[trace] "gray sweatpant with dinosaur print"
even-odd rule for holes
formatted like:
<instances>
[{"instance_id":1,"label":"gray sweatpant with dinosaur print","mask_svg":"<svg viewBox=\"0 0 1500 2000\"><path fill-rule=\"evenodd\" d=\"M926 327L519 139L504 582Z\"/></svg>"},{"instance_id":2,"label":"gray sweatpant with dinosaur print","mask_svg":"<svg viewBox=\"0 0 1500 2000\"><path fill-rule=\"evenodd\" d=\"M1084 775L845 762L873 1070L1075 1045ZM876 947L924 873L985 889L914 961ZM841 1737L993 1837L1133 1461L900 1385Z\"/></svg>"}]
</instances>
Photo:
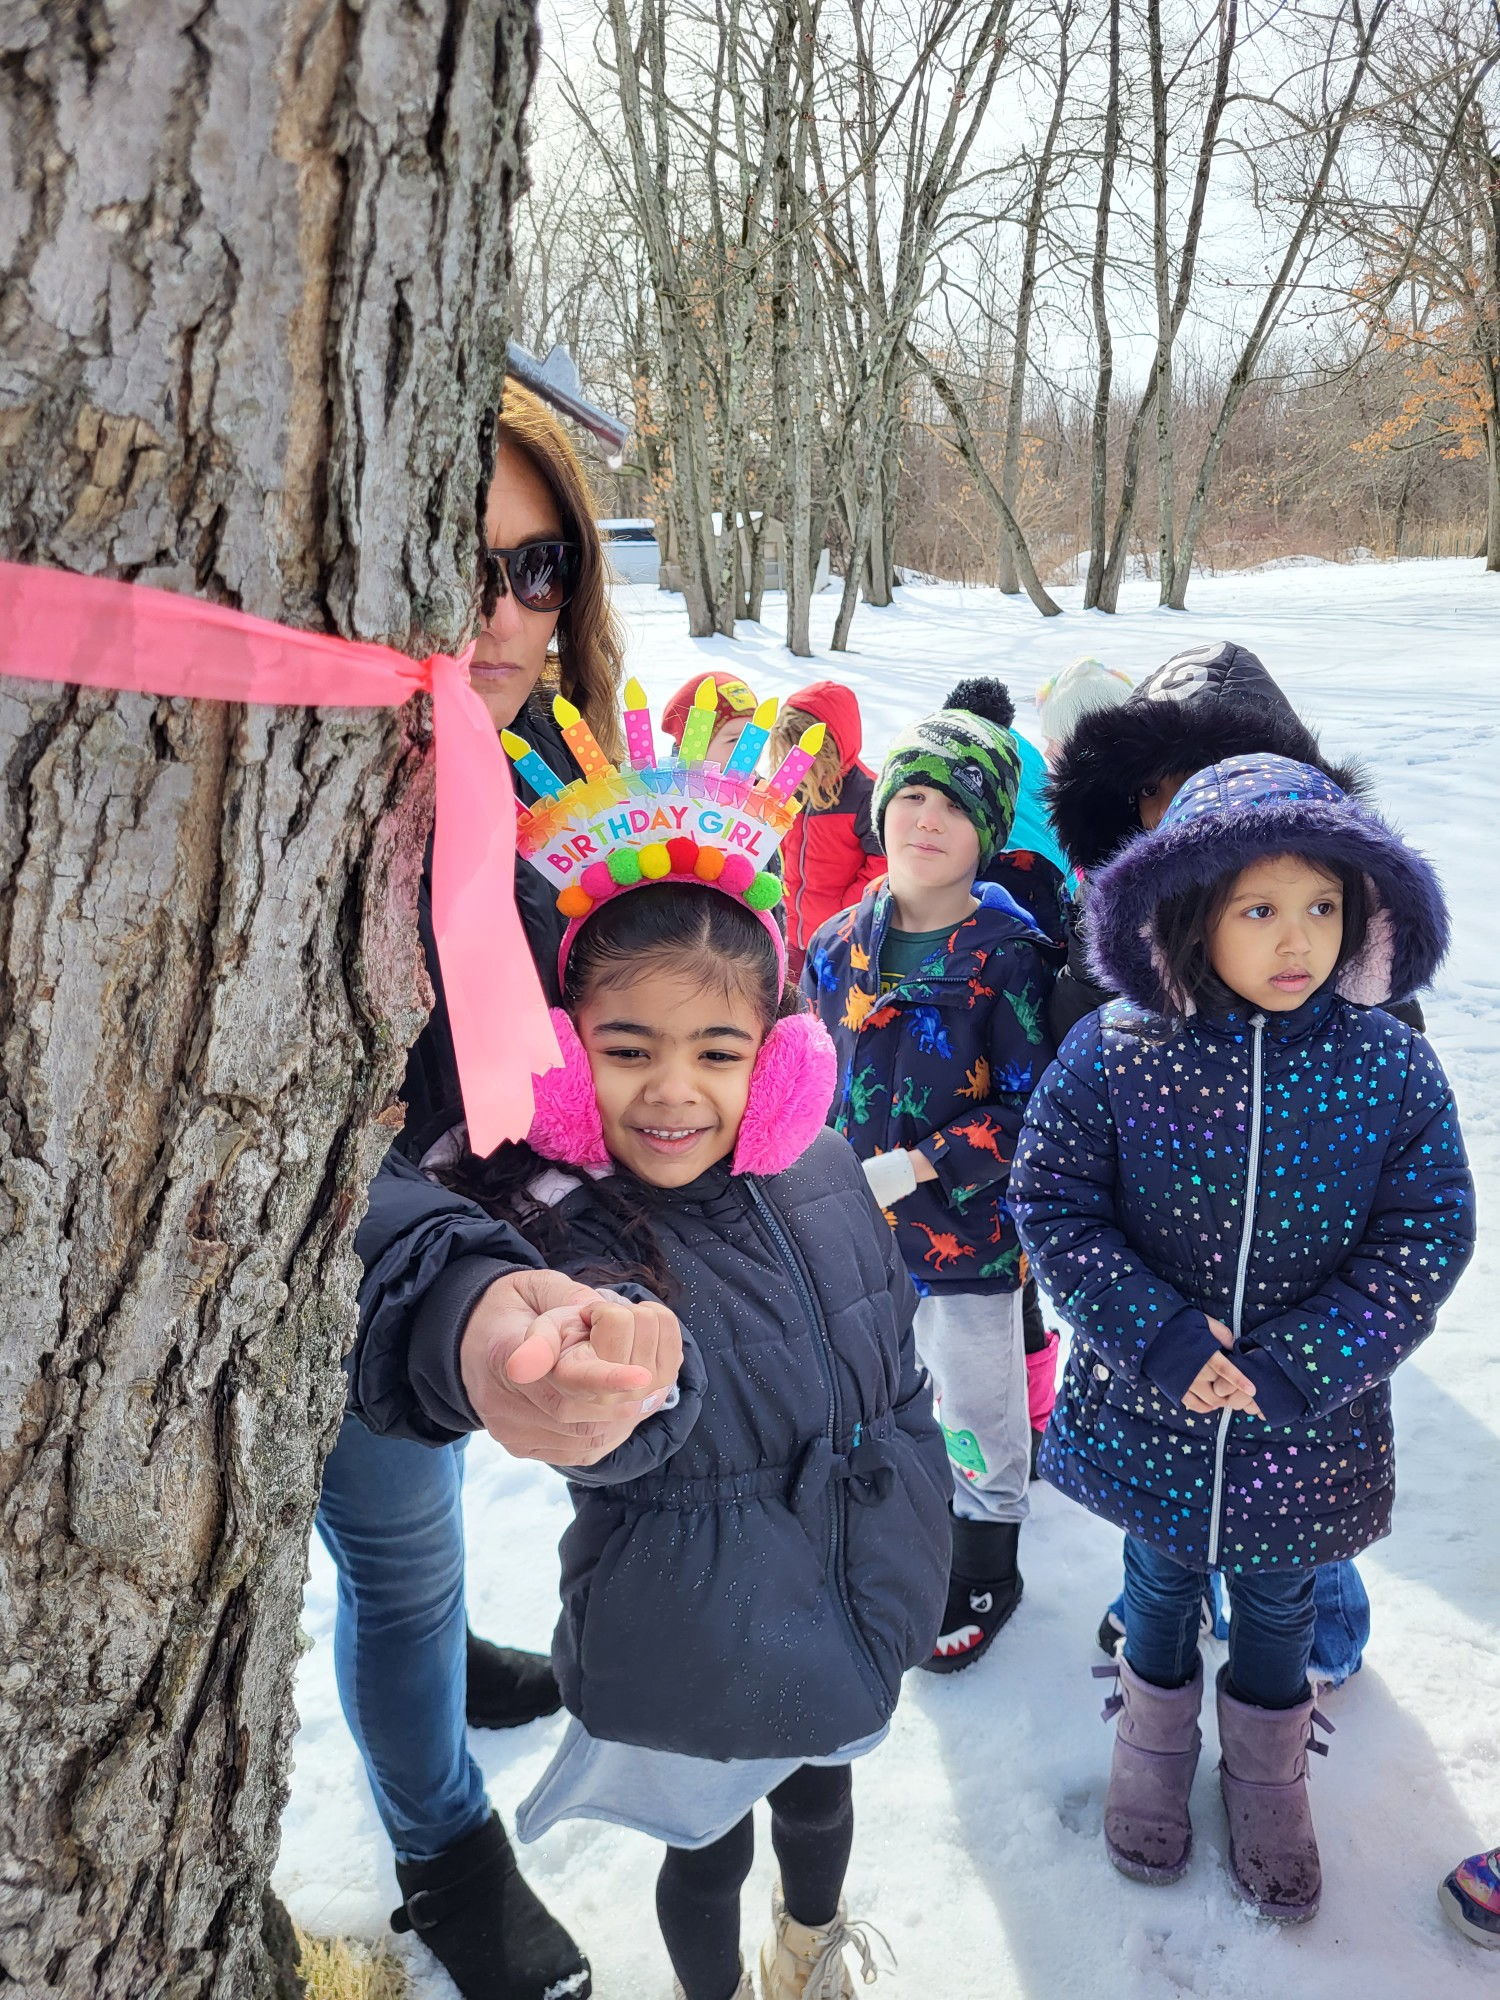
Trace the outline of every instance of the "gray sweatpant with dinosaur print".
<instances>
[{"instance_id":1,"label":"gray sweatpant with dinosaur print","mask_svg":"<svg viewBox=\"0 0 1500 2000\"><path fill-rule=\"evenodd\" d=\"M919 1355L933 1378L937 1414L944 1431L954 1478L953 1510L958 1516L976 1521L1015 1523L1027 1518L1031 1439L1021 1291L987 1294L933 1293L920 1300L913 1329Z\"/></svg>"}]
</instances>

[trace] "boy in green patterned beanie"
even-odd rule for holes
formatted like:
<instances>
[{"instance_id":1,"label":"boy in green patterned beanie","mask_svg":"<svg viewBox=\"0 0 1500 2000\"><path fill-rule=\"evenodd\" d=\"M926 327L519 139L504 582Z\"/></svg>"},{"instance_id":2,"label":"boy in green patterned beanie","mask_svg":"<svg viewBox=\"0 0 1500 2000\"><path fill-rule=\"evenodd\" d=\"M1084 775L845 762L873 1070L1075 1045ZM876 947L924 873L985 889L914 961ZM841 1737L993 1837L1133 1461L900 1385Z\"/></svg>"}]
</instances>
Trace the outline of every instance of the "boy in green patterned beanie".
<instances>
[{"instance_id":1,"label":"boy in green patterned beanie","mask_svg":"<svg viewBox=\"0 0 1500 2000\"><path fill-rule=\"evenodd\" d=\"M959 683L943 709L900 732L891 744L873 794L873 821L880 838L889 801L905 786L926 786L942 792L965 811L979 832L979 873L1006 848L1014 818L1020 782L1020 756L1009 727L1015 713L1006 688L997 680L975 679Z\"/></svg>"},{"instance_id":2,"label":"boy in green patterned beanie","mask_svg":"<svg viewBox=\"0 0 1500 2000\"><path fill-rule=\"evenodd\" d=\"M979 1660L1021 1601L1018 1540L1028 1509L1031 1436L1025 1339L1025 1262L1004 1197L1029 1095L1052 1059L1044 1015L1053 977L1049 942L1003 887L977 878L1007 845L1022 775L1009 695L999 681L970 679L955 688L946 707L896 737L871 801L872 818L887 857L888 877L814 932L800 987L835 1043L840 1074L830 1122L849 1139L921 1296L913 1326L916 1349L931 1376L953 1476L950 1594L928 1671L951 1674Z\"/></svg>"}]
</instances>

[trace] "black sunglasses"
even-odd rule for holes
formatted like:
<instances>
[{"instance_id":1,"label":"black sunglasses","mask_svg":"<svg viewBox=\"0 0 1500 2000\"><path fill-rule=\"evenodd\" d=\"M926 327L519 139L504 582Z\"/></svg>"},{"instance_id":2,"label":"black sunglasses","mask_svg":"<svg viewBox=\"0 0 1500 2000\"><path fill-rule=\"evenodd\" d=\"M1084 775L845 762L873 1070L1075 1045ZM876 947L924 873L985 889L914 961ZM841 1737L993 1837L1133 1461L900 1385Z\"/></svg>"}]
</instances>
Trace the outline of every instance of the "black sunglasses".
<instances>
[{"instance_id":1,"label":"black sunglasses","mask_svg":"<svg viewBox=\"0 0 1500 2000\"><path fill-rule=\"evenodd\" d=\"M507 587L522 607L539 614L559 611L569 603L577 584L580 551L576 544L556 539L539 539L510 548L488 548L486 552L491 564L491 580L496 598L507 594Z\"/></svg>"}]
</instances>

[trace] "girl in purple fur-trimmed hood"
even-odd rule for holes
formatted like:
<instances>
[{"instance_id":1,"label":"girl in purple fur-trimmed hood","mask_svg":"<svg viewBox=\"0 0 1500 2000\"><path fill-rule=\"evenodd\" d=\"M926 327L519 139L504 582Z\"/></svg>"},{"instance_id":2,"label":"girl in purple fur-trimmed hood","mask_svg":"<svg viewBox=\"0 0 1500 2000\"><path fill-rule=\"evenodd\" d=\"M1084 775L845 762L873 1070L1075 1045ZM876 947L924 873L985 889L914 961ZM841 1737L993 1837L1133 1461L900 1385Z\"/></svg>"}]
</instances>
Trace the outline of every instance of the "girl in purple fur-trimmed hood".
<instances>
[{"instance_id":1,"label":"girl in purple fur-trimmed hood","mask_svg":"<svg viewBox=\"0 0 1500 2000\"><path fill-rule=\"evenodd\" d=\"M1426 1336L1473 1251L1473 1191L1450 1087L1427 1042L1378 1003L1427 984L1447 948L1447 912L1431 866L1318 769L1276 756L1236 756L1189 779L1155 830L1130 841L1093 879L1091 948L1099 978L1123 997L1076 1026L1030 1101L1008 1195L1031 1264L1074 1337L1064 1388L1040 1455L1041 1474L1127 1533L1125 1642L1105 1836L1114 1865L1139 1880L1176 1880L1190 1861L1187 1801L1199 1744L1198 1608L1209 1570L1223 1571L1233 1606L1229 1663L1218 1684L1222 1767L1234 1884L1264 1915L1296 1921L1316 1912L1321 1876L1305 1791L1314 1566L1354 1555L1389 1530L1394 1481L1389 1375Z\"/></svg>"}]
</instances>

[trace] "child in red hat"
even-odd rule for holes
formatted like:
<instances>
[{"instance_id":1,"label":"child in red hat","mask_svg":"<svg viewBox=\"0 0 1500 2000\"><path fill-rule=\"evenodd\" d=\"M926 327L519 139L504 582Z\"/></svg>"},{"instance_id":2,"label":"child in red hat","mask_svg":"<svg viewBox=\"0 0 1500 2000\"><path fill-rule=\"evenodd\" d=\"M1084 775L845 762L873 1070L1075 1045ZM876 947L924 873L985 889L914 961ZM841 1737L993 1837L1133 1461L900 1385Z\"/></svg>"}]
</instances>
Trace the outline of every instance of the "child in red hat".
<instances>
[{"instance_id":1,"label":"child in red hat","mask_svg":"<svg viewBox=\"0 0 1500 2000\"><path fill-rule=\"evenodd\" d=\"M715 725L705 756L706 761L726 764L744 729L752 720L757 703L754 693L737 673L722 669L711 669L706 673L695 673L669 700L662 714L662 727L674 744L680 746L697 691L705 680L712 680L717 690Z\"/></svg>"}]
</instances>

